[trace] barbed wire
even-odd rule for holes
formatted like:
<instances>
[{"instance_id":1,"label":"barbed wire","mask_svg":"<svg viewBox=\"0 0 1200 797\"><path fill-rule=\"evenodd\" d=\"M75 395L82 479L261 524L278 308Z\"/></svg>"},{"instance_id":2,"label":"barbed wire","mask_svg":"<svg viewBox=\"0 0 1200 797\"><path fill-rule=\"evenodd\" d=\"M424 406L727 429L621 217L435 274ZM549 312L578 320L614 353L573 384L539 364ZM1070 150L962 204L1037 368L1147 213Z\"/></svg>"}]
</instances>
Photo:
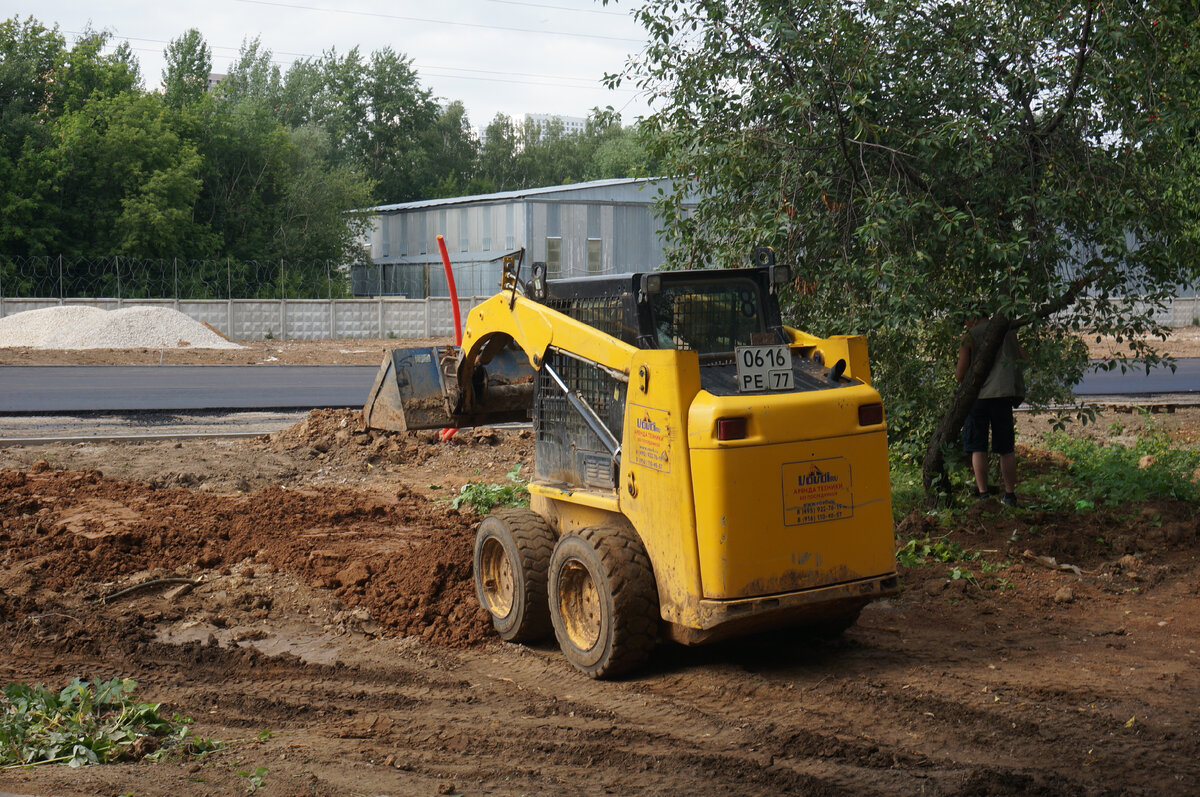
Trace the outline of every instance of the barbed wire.
<instances>
[{"instance_id":1,"label":"barbed wire","mask_svg":"<svg viewBox=\"0 0 1200 797\"><path fill-rule=\"evenodd\" d=\"M441 264L419 263L372 264L325 261L243 261L228 259L136 259L121 257L96 258L56 256L24 257L0 256L0 298L57 299L61 300L90 298L198 300L265 299L334 299L370 296L397 296L415 298L450 295ZM500 263L467 263L453 267L458 290L463 295L491 295L499 283Z\"/></svg>"}]
</instances>

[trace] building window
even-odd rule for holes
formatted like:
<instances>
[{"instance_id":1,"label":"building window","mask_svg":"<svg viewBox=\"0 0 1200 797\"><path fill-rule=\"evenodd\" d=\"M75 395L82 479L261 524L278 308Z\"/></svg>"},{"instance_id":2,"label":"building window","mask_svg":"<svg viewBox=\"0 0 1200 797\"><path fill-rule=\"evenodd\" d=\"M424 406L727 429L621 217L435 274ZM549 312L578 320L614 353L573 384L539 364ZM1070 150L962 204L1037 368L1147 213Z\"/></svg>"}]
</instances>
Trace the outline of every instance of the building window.
<instances>
[{"instance_id":1,"label":"building window","mask_svg":"<svg viewBox=\"0 0 1200 797\"><path fill-rule=\"evenodd\" d=\"M558 278L562 276L562 241L561 237L548 237L546 240L546 260L547 278Z\"/></svg>"},{"instance_id":2,"label":"building window","mask_svg":"<svg viewBox=\"0 0 1200 797\"><path fill-rule=\"evenodd\" d=\"M603 269L602 252L602 240L598 238L589 238L587 241L587 272L590 274L597 274L602 273Z\"/></svg>"}]
</instances>

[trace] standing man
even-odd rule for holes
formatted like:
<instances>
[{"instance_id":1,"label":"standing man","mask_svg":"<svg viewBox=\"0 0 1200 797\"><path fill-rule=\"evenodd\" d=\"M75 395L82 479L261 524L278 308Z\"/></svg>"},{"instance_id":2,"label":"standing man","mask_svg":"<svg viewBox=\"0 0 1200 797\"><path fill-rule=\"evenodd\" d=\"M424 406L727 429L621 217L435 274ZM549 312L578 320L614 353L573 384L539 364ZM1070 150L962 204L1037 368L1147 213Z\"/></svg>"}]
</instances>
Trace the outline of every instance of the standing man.
<instances>
[{"instance_id":1,"label":"standing man","mask_svg":"<svg viewBox=\"0 0 1200 797\"><path fill-rule=\"evenodd\" d=\"M970 411L962 430L963 450L971 455L971 462L977 489L977 499L989 496L988 473L988 446L990 429L991 451L999 455L1001 475L1004 487L1002 502L1009 506L1017 506L1016 487L1015 429L1013 409L1024 400L1024 383L1019 362L1025 358L1013 329L1008 329L996 359ZM961 383L968 373L980 344L990 323L977 317L967 320L967 334L963 336L956 368L956 380Z\"/></svg>"}]
</instances>

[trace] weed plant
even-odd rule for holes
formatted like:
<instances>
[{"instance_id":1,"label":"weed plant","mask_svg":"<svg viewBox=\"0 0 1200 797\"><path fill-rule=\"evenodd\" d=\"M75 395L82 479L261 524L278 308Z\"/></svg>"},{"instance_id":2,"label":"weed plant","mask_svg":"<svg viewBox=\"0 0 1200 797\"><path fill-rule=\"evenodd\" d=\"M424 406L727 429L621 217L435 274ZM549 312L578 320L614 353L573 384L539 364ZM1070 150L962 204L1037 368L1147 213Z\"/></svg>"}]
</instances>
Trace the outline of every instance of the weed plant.
<instances>
[{"instance_id":1,"label":"weed plant","mask_svg":"<svg viewBox=\"0 0 1200 797\"><path fill-rule=\"evenodd\" d=\"M168 719L161 715L161 704L140 703L133 698L136 682L120 678L92 683L77 678L58 693L41 686L13 683L5 686L0 697L0 770L51 763L65 763L72 767L140 759L159 760L173 754L200 755L218 748L220 743L191 736L189 719L178 717Z\"/></svg>"},{"instance_id":2,"label":"weed plant","mask_svg":"<svg viewBox=\"0 0 1200 797\"><path fill-rule=\"evenodd\" d=\"M464 503L470 504L479 515L487 514L496 506L529 506L528 480L520 476L520 463L507 473L508 483L502 484L468 481L460 490L459 494L452 499L452 505L457 509Z\"/></svg>"}]
</instances>

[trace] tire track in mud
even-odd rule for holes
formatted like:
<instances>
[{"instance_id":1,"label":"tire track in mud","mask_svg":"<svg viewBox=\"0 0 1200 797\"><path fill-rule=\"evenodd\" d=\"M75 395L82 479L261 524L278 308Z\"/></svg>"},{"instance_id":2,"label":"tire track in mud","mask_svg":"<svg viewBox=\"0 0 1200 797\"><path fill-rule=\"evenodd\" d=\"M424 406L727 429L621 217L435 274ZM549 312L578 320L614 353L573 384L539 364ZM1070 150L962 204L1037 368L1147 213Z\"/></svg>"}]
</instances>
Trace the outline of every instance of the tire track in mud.
<instances>
[{"instance_id":1,"label":"tire track in mud","mask_svg":"<svg viewBox=\"0 0 1200 797\"><path fill-rule=\"evenodd\" d=\"M700 652L701 674L693 665L680 672L663 671L648 679L615 683L586 682L563 665L567 685L556 688L598 710L611 713L618 727L639 726L657 729L645 742L668 743L679 766L697 764L697 756L722 760L727 767L733 758L766 772L785 768L804 778L806 788L832 784L861 793L876 793L884 784L902 794L931 787L944 793L956 792L963 784L977 784L980 788L1070 794L1088 790L1082 783L1059 776L1050 779L1028 768L1046 741L1036 725L1022 715L964 708L959 703L928 696L888 695L890 684L860 684L861 673L838 671L847 664L855 671L861 658L877 658L877 650L860 645L830 645L831 652L819 654L800 664L766 669L765 675L745 665L726 661L724 653ZM539 652L503 662L510 676L535 690L554 667L555 652ZM998 762L992 742L1000 736L1031 742L1031 749L1018 749ZM930 757L925 751L938 736L945 739L945 749L957 749L954 758ZM773 707L772 717L748 722L744 704ZM972 732L976 752L962 757L963 733ZM907 740L887 729L906 717ZM666 654L666 658L685 663L693 652ZM776 646L774 657L788 658L787 646ZM772 655L765 647L756 655L769 661ZM748 654L734 652L735 662Z\"/></svg>"},{"instance_id":2,"label":"tire track in mud","mask_svg":"<svg viewBox=\"0 0 1200 797\"><path fill-rule=\"evenodd\" d=\"M738 785L752 783L768 788L805 793L872 793L883 784L904 792L913 787L912 777L904 771L921 767L920 757L907 752L885 750L844 727L821 720L810 711L795 724L783 726L777 721L748 719L744 709L749 700L758 705L787 706L805 691L779 686L735 664L721 661L734 649L728 646L716 653L703 649L684 650L661 646L651 675L617 682L595 682L575 672L553 648L526 649L504 646L496 663L519 689L538 692L544 705L554 700L555 710L608 718L611 727L586 738L588 759L576 750L572 756L584 764L596 758L594 746L610 747L614 736L650 752L654 760L676 768L696 768L714 773L738 773L728 784L737 793ZM639 762L642 757L632 754L626 764ZM786 713L804 714L804 708Z\"/></svg>"}]
</instances>

